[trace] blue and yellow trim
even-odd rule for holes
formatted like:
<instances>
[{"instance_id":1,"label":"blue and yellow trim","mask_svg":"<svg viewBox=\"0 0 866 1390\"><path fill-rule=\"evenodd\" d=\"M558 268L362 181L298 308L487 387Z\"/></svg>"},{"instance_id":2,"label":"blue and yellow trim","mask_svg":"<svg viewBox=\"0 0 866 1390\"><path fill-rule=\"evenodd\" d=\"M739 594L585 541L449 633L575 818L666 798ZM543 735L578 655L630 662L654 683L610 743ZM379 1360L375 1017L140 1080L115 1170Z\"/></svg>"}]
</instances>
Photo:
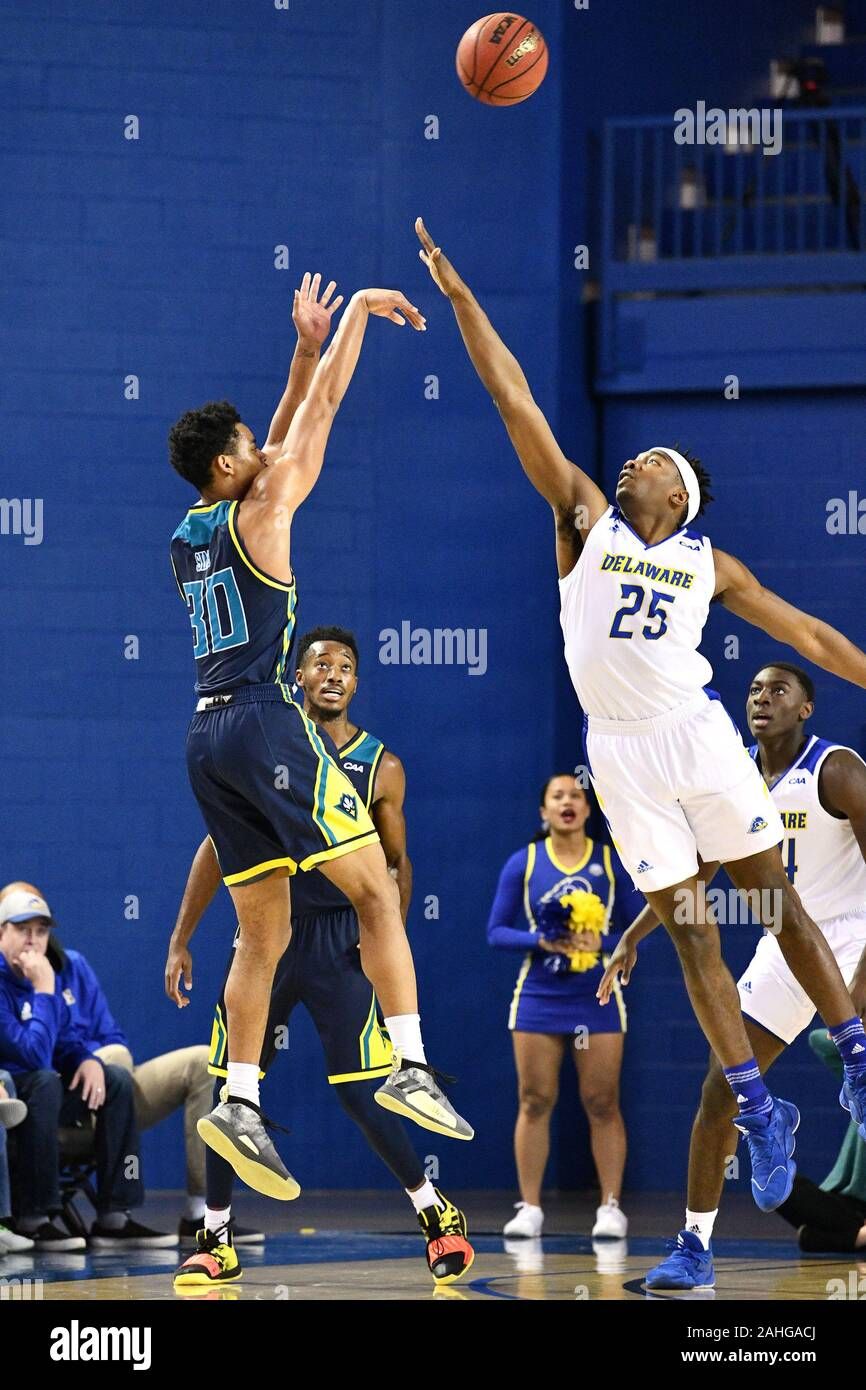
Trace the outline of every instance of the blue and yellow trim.
<instances>
[{"instance_id":1,"label":"blue and yellow trim","mask_svg":"<svg viewBox=\"0 0 866 1390\"><path fill-rule=\"evenodd\" d=\"M278 581L266 574L255 565L248 553L236 528L236 516L239 503L235 500L229 506L226 518L231 539L239 555L243 562L259 581L270 587L288 592L295 589L295 581L294 576L289 583Z\"/></svg>"},{"instance_id":2,"label":"blue and yellow trim","mask_svg":"<svg viewBox=\"0 0 866 1390\"><path fill-rule=\"evenodd\" d=\"M524 911L532 932L537 932L537 924L533 916L529 893L529 886L536 859L537 846L536 842L531 842L527 848L527 859L524 871L523 888ZM514 1030L520 997L525 981L532 963L533 952L529 951L524 959L516 983L508 1015L508 1029Z\"/></svg>"},{"instance_id":3,"label":"blue and yellow trim","mask_svg":"<svg viewBox=\"0 0 866 1390\"><path fill-rule=\"evenodd\" d=\"M329 1084L337 1084L386 1076L390 1073L393 1063L393 1047L389 1035L379 1022L376 997L373 993L368 1015L359 1037L359 1050L360 1070L352 1072L327 1075Z\"/></svg>"}]
</instances>

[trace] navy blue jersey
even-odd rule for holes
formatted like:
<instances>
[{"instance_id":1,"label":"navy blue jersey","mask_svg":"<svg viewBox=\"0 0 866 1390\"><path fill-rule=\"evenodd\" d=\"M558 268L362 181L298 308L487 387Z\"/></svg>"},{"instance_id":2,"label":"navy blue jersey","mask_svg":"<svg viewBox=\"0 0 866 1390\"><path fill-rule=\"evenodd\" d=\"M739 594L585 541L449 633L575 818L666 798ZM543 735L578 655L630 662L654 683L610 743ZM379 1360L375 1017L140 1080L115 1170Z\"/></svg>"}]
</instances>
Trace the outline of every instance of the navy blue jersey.
<instances>
[{"instance_id":1,"label":"navy blue jersey","mask_svg":"<svg viewBox=\"0 0 866 1390\"><path fill-rule=\"evenodd\" d=\"M332 755L358 792L363 805L369 812L374 798L376 776L384 750L382 742L360 728L352 738ZM313 868L294 875L291 885L291 908L292 918L344 909L351 906L345 895L318 870Z\"/></svg>"},{"instance_id":2,"label":"navy blue jersey","mask_svg":"<svg viewBox=\"0 0 866 1390\"><path fill-rule=\"evenodd\" d=\"M297 596L295 582L281 583L262 572L252 561L237 530L237 500L209 504L201 503L191 508L171 540L171 559L178 587L190 617L197 674L196 693L207 696L243 685L292 680L290 663L296 628Z\"/></svg>"}]
</instances>

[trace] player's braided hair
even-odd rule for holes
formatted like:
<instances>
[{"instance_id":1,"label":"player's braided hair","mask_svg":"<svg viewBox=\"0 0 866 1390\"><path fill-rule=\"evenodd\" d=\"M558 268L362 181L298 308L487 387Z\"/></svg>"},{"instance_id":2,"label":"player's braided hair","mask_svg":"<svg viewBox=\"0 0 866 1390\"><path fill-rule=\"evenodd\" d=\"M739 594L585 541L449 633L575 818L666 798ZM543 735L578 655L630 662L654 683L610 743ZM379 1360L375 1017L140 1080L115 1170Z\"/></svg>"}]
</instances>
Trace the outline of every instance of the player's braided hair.
<instances>
[{"instance_id":1,"label":"player's braided hair","mask_svg":"<svg viewBox=\"0 0 866 1390\"><path fill-rule=\"evenodd\" d=\"M171 466L184 478L200 491L210 480L212 460L221 453L233 453L236 440L235 432L241 418L235 407L226 400L208 402L198 409L188 411L178 419L169 432L169 457Z\"/></svg>"},{"instance_id":2,"label":"player's braided hair","mask_svg":"<svg viewBox=\"0 0 866 1390\"><path fill-rule=\"evenodd\" d=\"M715 500L711 490L711 479L708 472L699 459L686 448L677 443L673 447L690 463L695 473L700 489L700 504L696 517L701 517L711 501ZM684 524L688 509L686 505L683 511L680 524Z\"/></svg>"},{"instance_id":3,"label":"player's braided hair","mask_svg":"<svg viewBox=\"0 0 866 1390\"><path fill-rule=\"evenodd\" d=\"M300 667L313 644L323 641L331 641L339 643L349 649L354 656L356 673L359 665L359 656L356 638L351 631L337 626L319 626L305 633L299 638L295 662L296 666Z\"/></svg>"}]
</instances>

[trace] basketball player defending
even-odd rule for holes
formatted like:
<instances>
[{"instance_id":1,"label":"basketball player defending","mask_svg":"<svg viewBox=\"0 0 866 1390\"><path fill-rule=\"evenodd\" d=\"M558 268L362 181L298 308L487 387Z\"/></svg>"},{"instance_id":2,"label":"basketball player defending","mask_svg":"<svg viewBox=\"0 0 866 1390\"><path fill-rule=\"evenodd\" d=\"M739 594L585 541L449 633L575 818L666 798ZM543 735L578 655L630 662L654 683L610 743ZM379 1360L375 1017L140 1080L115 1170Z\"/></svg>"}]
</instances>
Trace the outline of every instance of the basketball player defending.
<instances>
[{"instance_id":1,"label":"basketball player defending","mask_svg":"<svg viewBox=\"0 0 866 1390\"><path fill-rule=\"evenodd\" d=\"M620 858L675 943L696 1016L733 1092L750 1152L755 1200L769 1211L784 1201L792 1181L797 1108L768 1094L746 1032L734 981L721 956L718 928L698 894L698 857L723 863L737 888L762 892L785 961L829 1028L844 1063L843 1100L866 1138L866 1036L829 945L807 913L784 871L778 846L784 835L781 818L755 765L717 695L704 689L713 671L698 649L712 598L832 673L866 688L866 655L839 633L765 589L740 561L716 549L692 523L711 499L705 469L671 448L651 447L624 462L613 507L591 479L563 455L520 367L471 293L419 220L420 256L451 303L471 360L500 412L527 477L553 508L565 654L584 717L587 765Z\"/></svg>"},{"instance_id":2,"label":"basketball player defending","mask_svg":"<svg viewBox=\"0 0 866 1390\"><path fill-rule=\"evenodd\" d=\"M315 866L350 899L359 919L361 964L380 1001L395 1051L393 1071L376 1093L377 1103L443 1135L470 1140L473 1131L452 1109L425 1062L412 957L377 831L351 782L328 751L314 723L293 700L286 684L295 633L297 593L290 561L290 532L294 515L317 482L334 417L355 370L370 314L423 330L423 316L396 290L368 289L352 296L332 344L310 378L299 351L263 450L229 402L211 403L182 417L170 431L170 462L202 494L171 539L174 574L192 624L199 701L186 738L189 776L237 912L240 936L225 990L229 1042L228 1099L198 1123L199 1134L253 1189L287 1201L300 1191L268 1137L259 1106L259 1066L275 969L290 940L289 875ZM326 336L330 318L326 307L319 315Z\"/></svg>"},{"instance_id":3,"label":"basketball player defending","mask_svg":"<svg viewBox=\"0 0 866 1390\"><path fill-rule=\"evenodd\" d=\"M805 726L814 709L815 688L807 672L783 660L763 667L749 685L746 709L750 730L757 742L750 750L782 818L785 834L782 857L788 875L828 943L849 986L856 1010L866 1009L866 765L854 750L807 733ZM715 1286L711 1237L723 1189L725 1165L731 1150L730 1124L736 1105L715 1058L711 1058L691 1136L686 1221L667 1258L647 1273L646 1288L695 1289ZM751 1048L764 1072L811 1022L814 1010L811 1000L792 975L773 934L764 933L737 986ZM638 942L655 926L646 910L628 930L612 955L598 992L605 1003L620 973L627 985L635 963ZM717 866L705 864L700 875L708 886Z\"/></svg>"}]
</instances>

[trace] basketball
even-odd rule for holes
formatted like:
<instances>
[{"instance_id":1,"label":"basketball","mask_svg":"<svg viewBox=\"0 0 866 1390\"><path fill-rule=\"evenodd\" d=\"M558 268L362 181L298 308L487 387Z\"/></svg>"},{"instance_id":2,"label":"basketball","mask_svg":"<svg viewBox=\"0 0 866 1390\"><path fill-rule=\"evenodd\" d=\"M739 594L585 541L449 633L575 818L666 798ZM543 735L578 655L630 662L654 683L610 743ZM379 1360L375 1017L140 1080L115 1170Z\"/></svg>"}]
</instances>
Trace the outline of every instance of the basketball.
<instances>
[{"instance_id":1,"label":"basketball","mask_svg":"<svg viewBox=\"0 0 866 1390\"><path fill-rule=\"evenodd\" d=\"M499 12L478 19L464 34L457 49L456 66L459 78L470 95L488 105L513 105L524 101L536 91L546 75L548 63L547 45L541 33L530 20L507 12Z\"/></svg>"}]
</instances>

